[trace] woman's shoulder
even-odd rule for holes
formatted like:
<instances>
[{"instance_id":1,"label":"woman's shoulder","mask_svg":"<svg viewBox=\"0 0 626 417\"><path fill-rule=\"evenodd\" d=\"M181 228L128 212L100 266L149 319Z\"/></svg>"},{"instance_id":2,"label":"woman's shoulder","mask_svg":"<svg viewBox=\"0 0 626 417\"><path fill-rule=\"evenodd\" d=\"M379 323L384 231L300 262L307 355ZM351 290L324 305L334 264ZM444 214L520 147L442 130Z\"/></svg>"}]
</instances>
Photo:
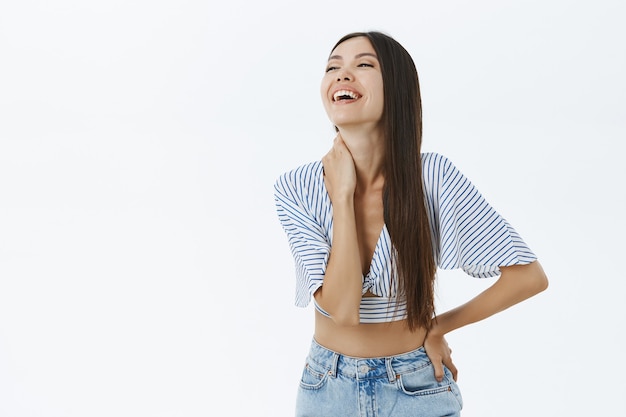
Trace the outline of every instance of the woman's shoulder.
<instances>
[{"instance_id":1,"label":"woman's shoulder","mask_svg":"<svg viewBox=\"0 0 626 417\"><path fill-rule=\"evenodd\" d=\"M279 175L277 181L288 181L292 183L295 183L303 181L307 182L313 179L320 178L323 174L323 166L321 160L319 161L314 161L302 164L286 171Z\"/></svg>"},{"instance_id":2,"label":"woman's shoulder","mask_svg":"<svg viewBox=\"0 0 626 417\"><path fill-rule=\"evenodd\" d=\"M451 163L449 159L444 155L440 153L436 152L423 152L421 155L422 163L423 167L428 167L445 166Z\"/></svg>"},{"instance_id":3,"label":"woman's shoulder","mask_svg":"<svg viewBox=\"0 0 626 417\"><path fill-rule=\"evenodd\" d=\"M424 179L434 177L441 178L452 169L454 169L454 166L450 160L444 155L440 153L434 152L426 152L421 154L422 170Z\"/></svg>"},{"instance_id":4,"label":"woman's shoulder","mask_svg":"<svg viewBox=\"0 0 626 417\"><path fill-rule=\"evenodd\" d=\"M305 163L280 174L275 183L276 190L289 189L296 192L300 192L315 186L323 182L323 166L321 160Z\"/></svg>"}]
</instances>

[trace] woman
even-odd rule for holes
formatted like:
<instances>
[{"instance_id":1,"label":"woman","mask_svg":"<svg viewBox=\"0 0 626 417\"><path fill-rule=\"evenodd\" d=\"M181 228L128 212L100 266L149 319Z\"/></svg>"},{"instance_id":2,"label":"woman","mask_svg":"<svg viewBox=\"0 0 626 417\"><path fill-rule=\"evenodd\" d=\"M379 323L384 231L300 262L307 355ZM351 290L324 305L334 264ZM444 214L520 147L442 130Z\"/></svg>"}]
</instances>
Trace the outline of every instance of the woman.
<instances>
[{"instance_id":1,"label":"woman","mask_svg":"<svg viewBox=\"0 0 626 417\"><path fill-rule=\"evenodd\" d=\"M297 396L297 416L459 416L463 401L455 381L457 372L444 336L450 331L486 318L546 289L548 280L535 256L513 228L488 204L470 182L444 156L432 153L421 154L421 101L416 67L407 51L390 36L377 32L347 34L333 47L321 85L322 102L338 134L330 151L319 161L303 165L280 176L275 185L276 211L288 238L296 266L296 305L305 307L313 297L315 308L315 332ZM436 268L460 268L474 277L500 276L495 284L465 304L435 317L434 283Z\"/></svg>"}]
</instances>

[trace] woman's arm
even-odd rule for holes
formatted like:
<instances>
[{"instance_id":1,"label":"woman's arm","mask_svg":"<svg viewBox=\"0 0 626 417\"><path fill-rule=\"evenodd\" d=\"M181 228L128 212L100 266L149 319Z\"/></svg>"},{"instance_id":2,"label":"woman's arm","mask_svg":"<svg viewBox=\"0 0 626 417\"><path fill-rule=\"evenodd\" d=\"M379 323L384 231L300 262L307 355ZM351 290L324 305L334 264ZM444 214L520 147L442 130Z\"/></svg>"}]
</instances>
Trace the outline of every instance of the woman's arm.
<instances>
[{"instance_id":1,"label":"woman's arm","mask_svg":"<svg viewBox=\"0 0 626 417\"><path fill-rule=\"evenodd\" d=\"M548 280L539 262L535 261L529 264L501 267L501 276L492 286L468 302L452 310L437 316L430 333L442 335L464 326L484 319L531 297L546 289L548 285Z\"/></svg>"},{"instance_id":2,"label":"woman's arm","mask_svg":"<svg viewBox=\"0 0 626 417\"><path fill-rule=\"evenodd\" d=\"M340 136L335 139L332 149L322 160L324 168L326 186L333 205L333 238L331 250L322 286L314 294L316 301L331 317L338 325L358 325L360 320L359 309L362 293L362 276L354 207L354 192L356 185L356 174L353 160L351 155Z\"/></svg>"},{"instance_id":3,"label":"woman's arm","mask_svg":"<svg viewBox=\"0 0 626 417\"><path fill-rule=\"evenodd\" d=\"M548 280L539 262L535 261L529 264L500 267L501 276L493 285L465 304L437 316L426 338L425 347L435 368L435 376L440 380L443 376L442 363L451 368L456 379L456 369L450 361L450 352L444 339L444 335L454 330L469 324L480 321L531 297L546 289L548 285Z\"/></svg>"}]
</instances>

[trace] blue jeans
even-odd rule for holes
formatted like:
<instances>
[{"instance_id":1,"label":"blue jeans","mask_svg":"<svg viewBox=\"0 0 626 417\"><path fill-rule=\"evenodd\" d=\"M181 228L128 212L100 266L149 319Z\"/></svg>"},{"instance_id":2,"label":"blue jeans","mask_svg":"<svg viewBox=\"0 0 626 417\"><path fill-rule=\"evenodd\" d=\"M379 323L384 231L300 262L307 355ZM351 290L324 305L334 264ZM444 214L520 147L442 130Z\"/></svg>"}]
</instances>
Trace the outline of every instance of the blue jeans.
<instances>
[{"instance_id":1,"label":"blue jeans","mask_svg":"<svg viewBox=\"0 0 626 417\"><path fill-rule=\"evenodd\" d=\"M313 341L306 362L301 379L296 402L296 417L385 417L389 416L400 417L410 416L429 417L459 417L462 406L462 398L458 387L447 367L442 383L435 380L433 367L422 346L411 352L389 357L373 358L358 358L346 356L327 349Z\"/></svg>"}]
</instances>

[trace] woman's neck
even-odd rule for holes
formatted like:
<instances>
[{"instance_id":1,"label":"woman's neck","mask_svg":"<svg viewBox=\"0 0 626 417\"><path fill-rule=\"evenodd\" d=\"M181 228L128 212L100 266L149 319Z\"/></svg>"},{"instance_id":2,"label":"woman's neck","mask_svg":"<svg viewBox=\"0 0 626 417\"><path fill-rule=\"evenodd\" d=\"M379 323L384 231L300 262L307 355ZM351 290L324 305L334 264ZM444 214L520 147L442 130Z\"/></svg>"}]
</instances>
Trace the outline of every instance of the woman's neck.
<instances>
[{"instance_id":1,"label":"woman's neck","mask_svg":"<svg viewBox=\"0 0 626 417\"><path fill-rule=\"evenodd\" d=\"M352 129L346 129L340 128L339 131L343 140L350 152L354 161L357 177L357 187L364 191L373 187L379 187L384 181L383 176L384 154L384 141L383 136L379 129L367 131Z\"/></svg>"}]
</instances>

